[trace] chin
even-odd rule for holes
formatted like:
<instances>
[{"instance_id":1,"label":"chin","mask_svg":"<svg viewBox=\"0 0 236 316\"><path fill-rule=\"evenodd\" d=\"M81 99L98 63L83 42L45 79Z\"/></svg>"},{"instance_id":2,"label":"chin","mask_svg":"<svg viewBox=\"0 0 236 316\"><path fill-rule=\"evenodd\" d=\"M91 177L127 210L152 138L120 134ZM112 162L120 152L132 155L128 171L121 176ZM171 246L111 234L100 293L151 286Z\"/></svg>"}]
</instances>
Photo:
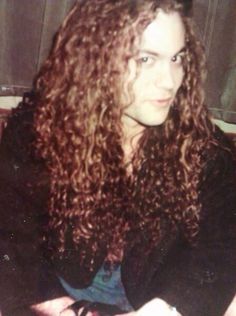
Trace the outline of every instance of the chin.
<instances>
[{"instance_id":1,"label":"chin","mask_svg":"<svg viewBox=\"0 0 236 316\"><path fill-rule=\"evenodd\" d=\"M167 117L166 115L165 117L154 120L152 119L153 120L148 120L141 122L140 123L147 127L150 127L162 125L165 121L166 121Z\"/></svg>"},{"instance_id":2,"label":"chin","mask_svg":"<svg viewBox=\"0 0 236 316\"><path fill-rule=\"evenodd\" d=\"M143 120L143 124L147 126L157 126L163 124L166 120L168 116L169 111L169 107L168 110L160 111L157 112L159 113L152 112L150 111L149 115L148 115L145 117L144 115L142 119Z\"/></svg>"}]
</instances>

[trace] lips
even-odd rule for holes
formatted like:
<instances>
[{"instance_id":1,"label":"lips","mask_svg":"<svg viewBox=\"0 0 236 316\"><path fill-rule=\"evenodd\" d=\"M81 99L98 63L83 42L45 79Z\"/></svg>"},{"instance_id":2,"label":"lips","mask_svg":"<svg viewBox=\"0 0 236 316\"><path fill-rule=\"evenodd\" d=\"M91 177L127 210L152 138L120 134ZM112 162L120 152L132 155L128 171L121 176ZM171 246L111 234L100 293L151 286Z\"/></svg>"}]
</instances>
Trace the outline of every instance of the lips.
<instances>
[{"instance_id":1,"label":"lips","mask_svg":"<svg viewBox=\"0 0 236 316\"><path fill-rule=\"evenodd\" d=\"M171 101L171 98L162 98L164 99L159 99L151 100L152 103L157 106L164 106L162 107L170 105Z\"/></svg>"}]
</instances>

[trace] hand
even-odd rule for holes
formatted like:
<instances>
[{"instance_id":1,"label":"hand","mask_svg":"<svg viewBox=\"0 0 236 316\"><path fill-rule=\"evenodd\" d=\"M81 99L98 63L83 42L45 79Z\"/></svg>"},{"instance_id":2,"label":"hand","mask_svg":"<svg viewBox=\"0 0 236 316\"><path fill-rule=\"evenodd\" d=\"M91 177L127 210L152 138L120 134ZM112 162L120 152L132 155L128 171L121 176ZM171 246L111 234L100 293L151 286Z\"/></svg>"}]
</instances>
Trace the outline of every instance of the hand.
<instances>
[{"instance_id":1,"label":"hand","mask_svg":"<svg viewBox=\"0 0 236 316\"><path fill-rule=\"evenodd\" d=\"M181 315L178 311L163 300L159 299L160 298L155 298L144 305L139 309L136 311L121 315L115 315L118 316L181 316Z\"/></svg>"},{"instance_id":2,"label":"hand","mask_svg":"<svg viewBox=\"0 0 236 316\"><path fill-rule=\"evenodd\" d=\"M236 294L233 300L227 310L225 314L223 315L226 316L236 316Z\"/></svg>"},{"instance_id":3,"label":"hand","mask_svg":"<svg viewBox=\"0 0 236 316\"><path fill-rule=\"evenodd\" d=\"M63 311L70 305L74 303L74 301L72 298L65 296L66 297L62 297L55 299L47 301L37 304L31 306L31 310L34 311L37 316L60 316L58 315L70 316L70 315L74 316L74 315L73 311L69 311L73 314L62 314L62 310Z\"/></svg>"},{"instance_id":4,"label":"hand","mask_svg":"<svg viewBox=\"0 0 236 316\"><path fill-rule=\"evenodd\" d=\"M80 300L69 306L59 314L62 316L72 316L72 312L74 316L78 316L82 315L91 316L97 315L95 316L104 315L115 315L115 313L122 313L122 311L119 307L115 305L98 302L92 302L85 300Z\"/></svg>"},{"instance_id":5,"label":"hand","mask_svg":"<svg viewBox=\"0 0 236 316\"><path fill-rule=\"evenodd\" d=\"M64 309L59 315L62 316L75 316L75 312L72 310L68 308ZM81 315L82 311L83 311L83 307L80 309L79 309L76 316L79 315L77 316ZM92 316L94 315L93 312L88 312L87 311L86 316Z\"/></svg>"}]
</instances>

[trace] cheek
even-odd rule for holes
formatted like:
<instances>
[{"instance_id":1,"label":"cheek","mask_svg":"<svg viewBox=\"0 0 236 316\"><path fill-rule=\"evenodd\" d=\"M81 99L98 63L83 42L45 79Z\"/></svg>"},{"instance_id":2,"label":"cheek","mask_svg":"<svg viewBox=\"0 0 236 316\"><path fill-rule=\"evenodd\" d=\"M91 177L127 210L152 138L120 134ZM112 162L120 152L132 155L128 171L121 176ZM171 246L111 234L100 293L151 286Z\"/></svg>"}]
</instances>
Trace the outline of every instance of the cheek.
<instances>
[{"instance_id":1,"label":"cheek","mask_svg":"<svg viewBox=\"0 0 236 316\"><path fill-rule=\"evenodd\" d=\"M177 72L175 83L176 81L176 90L178 90L182 84L183 82L184 76L184 72L183 68L181 69Z\"/></svg>"},{"instance_id":2,"label":"cheek","mask_svg":"<svg viewBox=\"0 0 236 316\"><path fill-rule=\"evenodd\" d=\"M142 95L145 95L152 85L153 82L155 82L155 74L153 75L150 71L146 70L142 70L136 77L133 82L133 91L137 98L138 97L142 97Z\"/></svg>"},{"instance_id":3,"label":"cheek","mask_svg":"<svg viewBox=\"0 0 236 316\"><path fill-rule=\"evenodd\" d=\"M140 77L136 78L134 82L133 81L132 92L133 94L136 101L137 101L144 98L146 93L147 93L148 89L148 84L147 77L143 76L138 76Z\"/></svg>"}]
</instances>

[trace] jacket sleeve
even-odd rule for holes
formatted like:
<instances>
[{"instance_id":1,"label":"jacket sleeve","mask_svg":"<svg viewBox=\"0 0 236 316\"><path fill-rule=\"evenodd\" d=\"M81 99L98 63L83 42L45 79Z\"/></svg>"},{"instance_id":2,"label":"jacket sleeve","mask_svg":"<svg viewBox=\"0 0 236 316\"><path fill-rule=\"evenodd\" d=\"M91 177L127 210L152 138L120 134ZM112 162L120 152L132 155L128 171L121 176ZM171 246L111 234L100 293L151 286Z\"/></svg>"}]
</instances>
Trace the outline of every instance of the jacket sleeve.
<instances>
[{"instance_id":1,"label":"jacket sleeve","mask_svg":"<svg viewBox=\"0 0 236 316\"><path fill-rule=\"evenodd\" d=\"M30 148L33 139L32 128L33 112L32 105L28 104L21 104L18 108L14 110L7 127L3 133L0 149L0 262L0 309L4 315L30 315L30 312L20 310L25 306L37 303L57 297L62 296L64 292L49 265L45 260L40 250L39 238L40 234L40 226L45 219L44 209L45 210L47 191L46 186L41 185L37 185L40 181L40 177L43 173L42 162L36 161L31 153Z\"/></svg>"},{"instance_id":2,"label":"jacket sleeve","mask_svg":"<svg viewBox=\"0 0 236 316\"><path fill-rule=\"evenodd\" d=\"M149 300L154 297L159 297L176 307L179 312L184 316L223 316L223 315L236 293L236 168L234 159L230 151L221 149L215 156L210 157L209 161L204 171L204 175L201 187L202 215L198 245L190 247L180 238L168 237L168 242L159 245L157 250L152 253L146 261L142 280L139 285L136 280L132 286L128 288L128 294L131 298L134 306L138 307Z\"/></svg>"}]
</instances>

